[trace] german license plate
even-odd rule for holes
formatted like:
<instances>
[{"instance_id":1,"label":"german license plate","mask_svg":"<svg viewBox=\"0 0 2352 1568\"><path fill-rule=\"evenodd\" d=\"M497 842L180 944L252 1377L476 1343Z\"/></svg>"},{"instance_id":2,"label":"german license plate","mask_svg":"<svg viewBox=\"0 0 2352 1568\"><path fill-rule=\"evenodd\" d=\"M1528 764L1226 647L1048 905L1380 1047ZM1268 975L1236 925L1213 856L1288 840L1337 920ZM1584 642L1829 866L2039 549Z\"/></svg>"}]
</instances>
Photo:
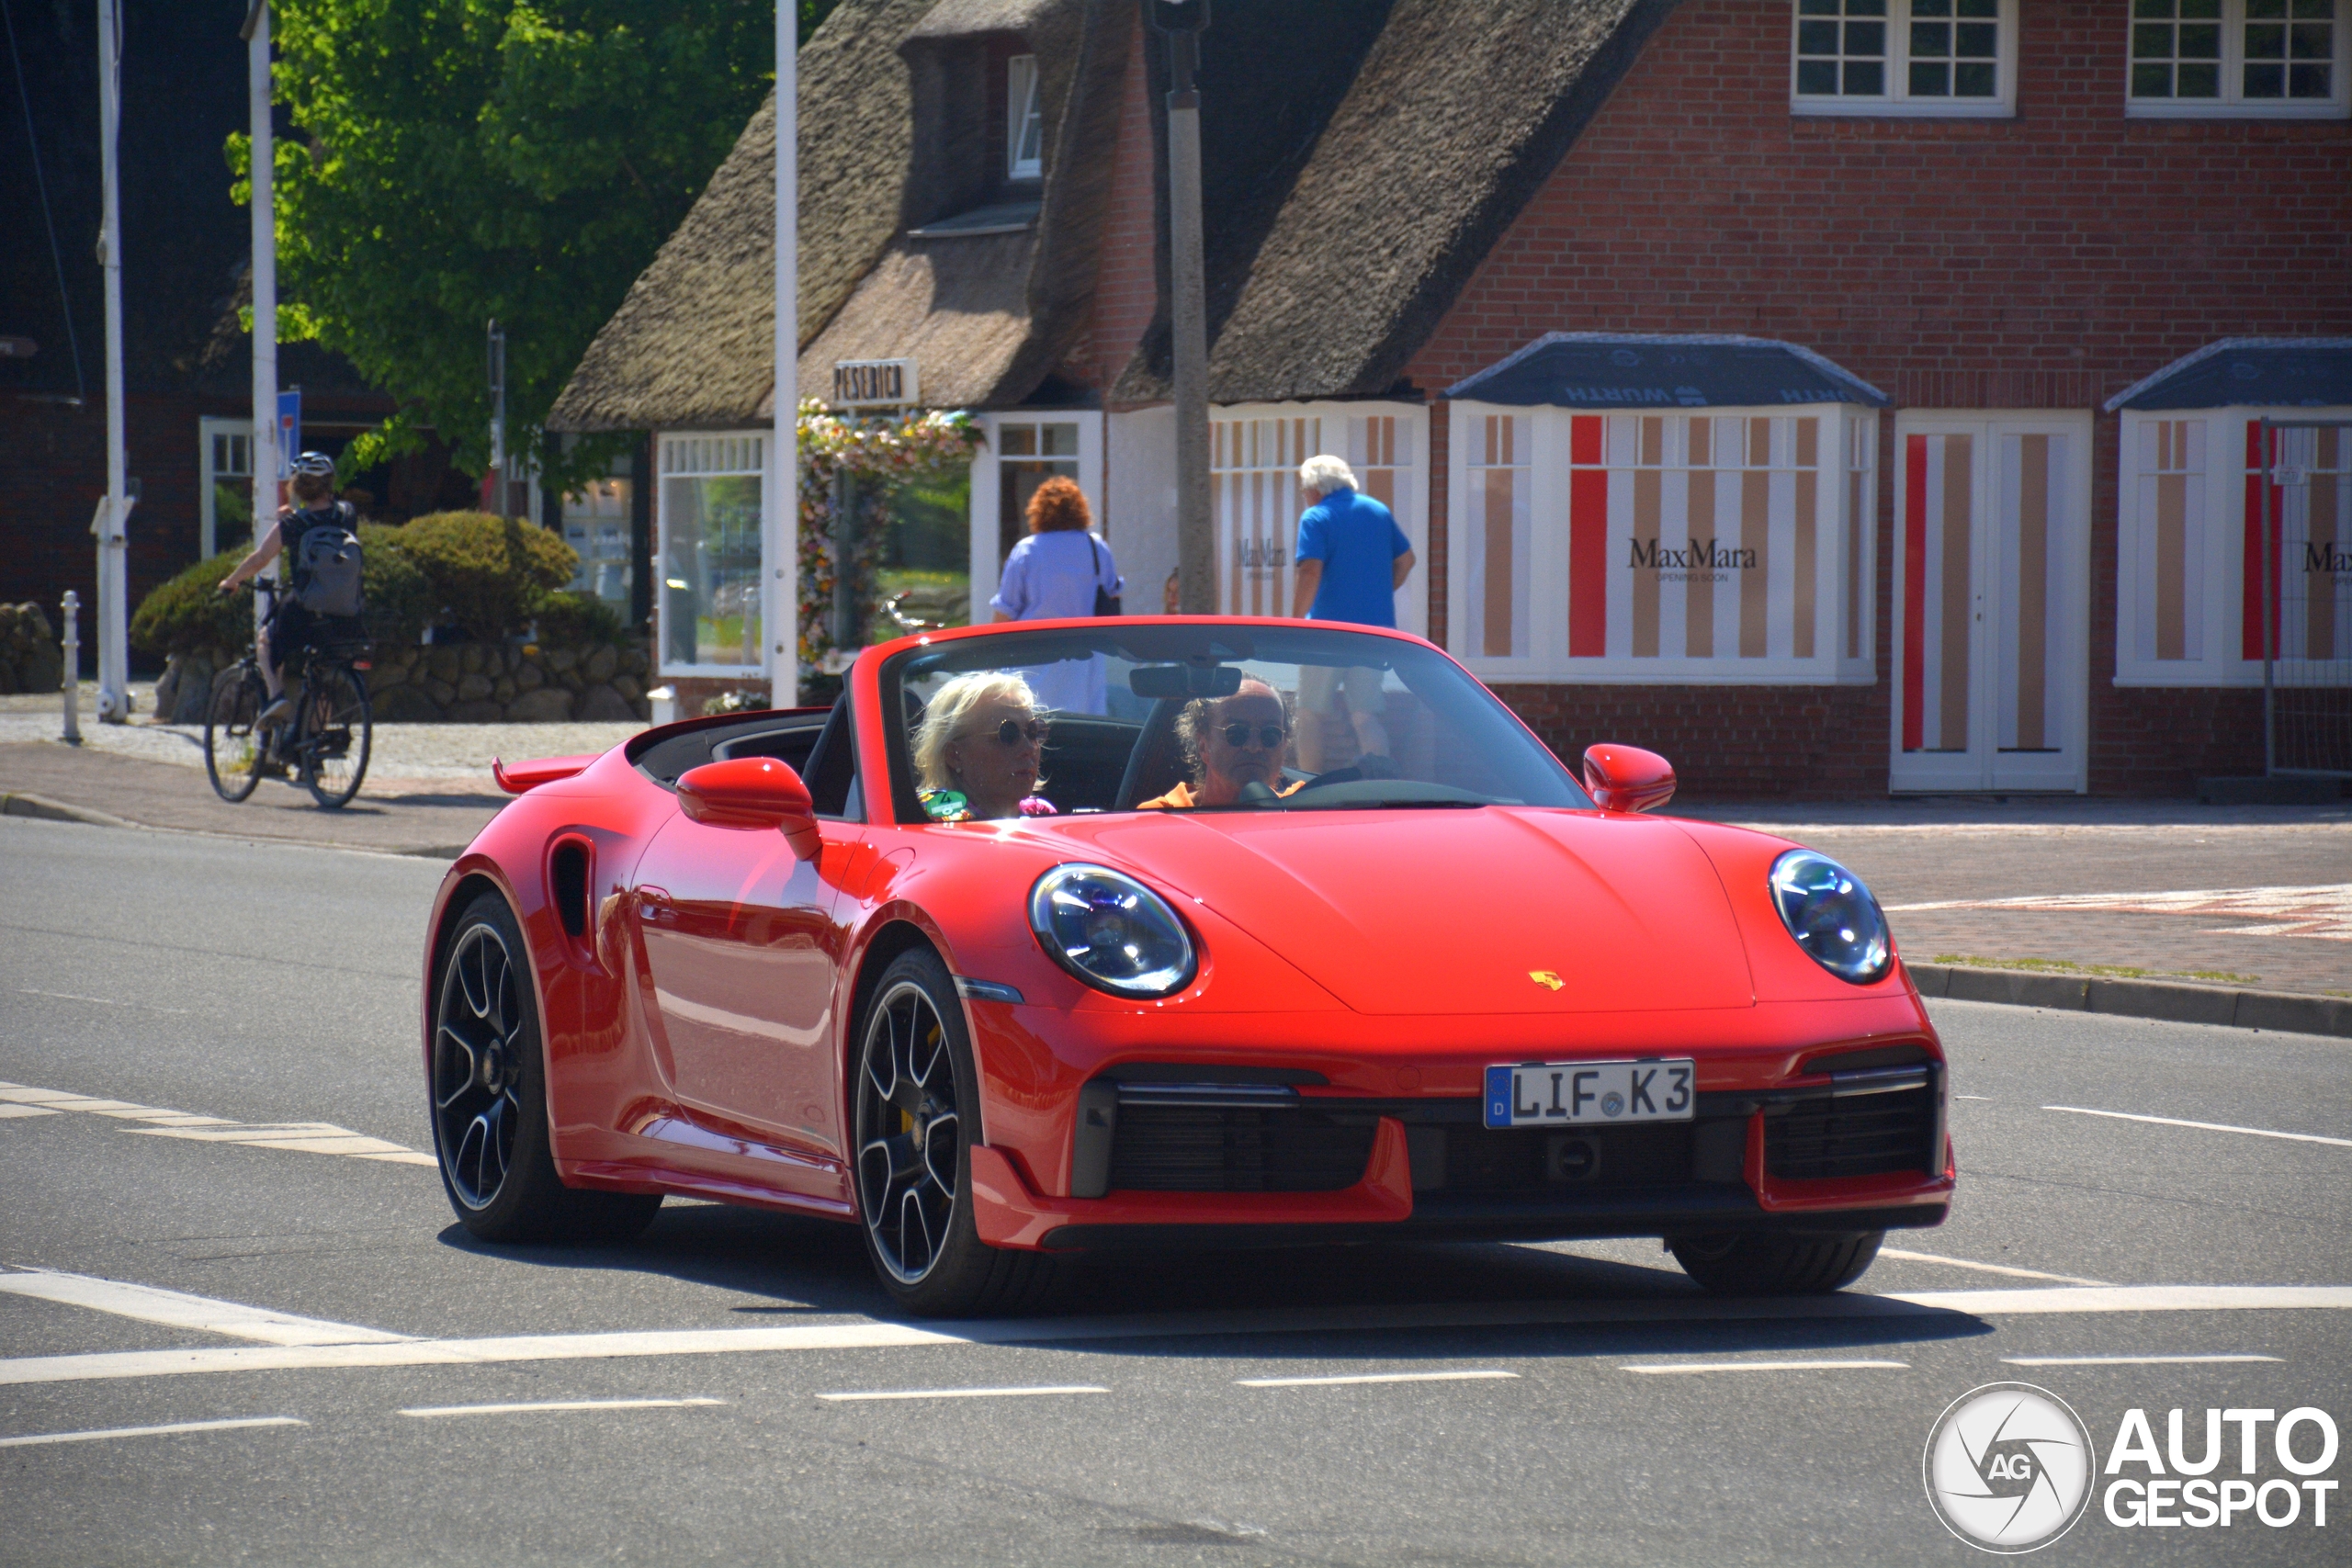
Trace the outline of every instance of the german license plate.
<instances>
[{"instance_id":1,"label":"german license plate","mask_svg":"<svg viewBox=\"0 0 2352 1568\"><path fill-rule=\"evenodd\" d=\"M1485 1074L1484 1123L1490 1128L1567 1124L1612 1123L1690 1120L1694 1106L1694 1063L1690 1059L1654 1059L1489 1066Z\"/></svg>"}]
</instances>

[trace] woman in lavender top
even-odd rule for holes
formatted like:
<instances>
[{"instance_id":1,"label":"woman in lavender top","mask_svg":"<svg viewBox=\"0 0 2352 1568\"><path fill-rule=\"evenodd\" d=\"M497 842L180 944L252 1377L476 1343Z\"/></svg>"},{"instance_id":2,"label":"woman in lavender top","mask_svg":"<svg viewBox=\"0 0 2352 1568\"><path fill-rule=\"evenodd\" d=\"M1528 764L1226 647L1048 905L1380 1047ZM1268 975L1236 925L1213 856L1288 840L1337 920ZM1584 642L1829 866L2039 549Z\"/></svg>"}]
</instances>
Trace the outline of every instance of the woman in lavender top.
<instances>
[{"instance_id":1,"label":"woman in lavender top","mask_svg":"<svg viewBox=\"0 0 2352 1568\"><path fill-rule=\"evenodd\" d=\"M1015 546L1004 564L998 591L989 603L996 622L1090 617L1095 615L1097 588L1117 598L1124 587L1109 547L1091 531L1091 511L1081 489L1070 479L1057 476L1041 483L1026 508L1030 533ZM1087 714L1104 714L1108 704L1102 659L1097 656L1023 670L1040 704L1050 710Z\"/></svg>"}]
</instances>

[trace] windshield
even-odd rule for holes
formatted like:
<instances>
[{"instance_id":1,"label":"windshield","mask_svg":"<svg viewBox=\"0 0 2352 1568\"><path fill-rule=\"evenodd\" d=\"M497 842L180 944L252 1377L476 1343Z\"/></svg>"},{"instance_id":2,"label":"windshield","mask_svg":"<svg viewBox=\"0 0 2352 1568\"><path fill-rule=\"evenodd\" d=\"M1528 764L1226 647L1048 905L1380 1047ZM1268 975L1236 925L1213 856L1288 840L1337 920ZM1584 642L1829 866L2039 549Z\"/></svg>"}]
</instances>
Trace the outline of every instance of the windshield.
<instances>
[{"instance_id":1,"label":"windshield","mask_svg":"<svg viewBox=\"0 0 2352 1568\"><path fill-rule=\"evenodd\" d=\"M889 739L900 819L967 820L1147 809L1256 812L1387 808L1463 809L1499 804L1587 808L1592 803L1569 773L1480 684L1441 654L1401 641L1305 621L1293 627L1134 624L956 639L896 654L880 671L883 705L903 714L903 726Z\"/></svg>"}]
</instances>

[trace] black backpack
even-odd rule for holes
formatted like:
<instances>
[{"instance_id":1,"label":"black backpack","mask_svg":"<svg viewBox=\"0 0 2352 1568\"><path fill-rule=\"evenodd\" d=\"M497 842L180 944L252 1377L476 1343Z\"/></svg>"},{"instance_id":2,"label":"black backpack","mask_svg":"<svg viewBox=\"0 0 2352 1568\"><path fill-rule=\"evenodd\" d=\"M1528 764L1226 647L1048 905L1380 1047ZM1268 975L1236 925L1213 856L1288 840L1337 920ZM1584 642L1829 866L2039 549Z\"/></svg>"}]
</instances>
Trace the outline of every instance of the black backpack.
<instances>
[{"instance_id":1,"label":"black backpack","mask_svg":"<svg viewBox=\"0 0 2352 1568\"><path fill-rule=\"evenodd\" d=\"M345 503L337 503L335 522L311 526L301 536L295 565L293 595L296 603L316 615L349 617L361 615L364 605L362 584L362 549L356 536L345 525L353 518Z\"/></svg>"}]
</instances>

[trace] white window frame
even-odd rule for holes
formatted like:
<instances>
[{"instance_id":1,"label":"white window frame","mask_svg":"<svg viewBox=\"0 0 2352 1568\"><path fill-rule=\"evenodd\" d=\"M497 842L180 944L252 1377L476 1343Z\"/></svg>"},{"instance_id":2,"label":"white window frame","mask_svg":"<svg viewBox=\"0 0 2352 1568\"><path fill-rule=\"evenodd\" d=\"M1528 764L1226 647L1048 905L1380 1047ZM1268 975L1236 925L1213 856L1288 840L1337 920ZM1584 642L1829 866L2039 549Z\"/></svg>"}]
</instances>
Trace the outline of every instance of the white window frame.
<instances>
[{"instance_id":1,"label":"white window frame","mask_svg":"<svg viewBox=\"0 0 2352 1568\"><path fill-rule=\"evenodd\" d=\"M1489 682L1563 682L1620 686L1665 685L1750 686L1871 685L1877 683L1875 631L1878 410L1836 403L1634 411L1732 420L1815 418L1820 420L1815 556L1815 651L1812 657L1570 656L1568 605L1573 419L1612 411L1491 404L1457 400L1449 404L1448 514L1451 541L1447 593L1450 652L1474 673ZM1484 656L1462 645L1471 624L1466 526L1471 513L1469 434L1489 414L1528 418L1531 529L1529 611L1533 619L1525 657ZM1860 657L1846 656L1846 578L1849 541L1860 543ZM1624 621L1613 593L1608 618L1612 646ZM1622 544L1612 496L1611 550ZM1864 512L1849 535L1849 513L1858 499ZM1775 456L1773 472L1792 471Z\"/></svg>"},{"instance_id":2,"label":"white window frame","mask_svg":"<svg viewBox=\"0 0 2352 1568\"><path fill-rule=\"evenodd\" d=\"M1803 19L1797 0L1790 0L1791 15L1789 78L1792 113L1798 116L1891 117L1976 118L2014 118L2019 32L2018 0L1997 0L1998 51L1996 64L1997 92L1991 98L1911 97L1908 91L1909 36L1912 0L1887 0L1887 92L1882 96L1807 95L1798 92L1797 29Z\"/></svg>"},{"instance_id":3,"label":"white window frame","mask_svg":"<svg viewBox=\"0 0 2352 1568\"><path fill-rule=\"evenodd\" d=\"M1040 99L1040 75L1035 54L1015 55L1007 61L1007 179L1030 180L1042 179L1042 114ZM1037 126L1039 143L1036 156L1023 159L1020 152L1033 122Z\"/></svg>"},{"instance_id":4,"label":"white window frame","mask_svg":"<svg viewBox=\"0 0 2352 1568\"><path fill-rule=\"evenodd\" d=\"M2116 687L2260 687L2264 678L2262 660L2243 657L2247 424L2266 417L2282 420L2352 420L2352 407L2323 408L2237 406L2216 409L2122 411L2119 423L2116 643ZM2134 570L2143 479L2137 456L2143 428L2151 423L2202 422L2206 466L2199 487L2204 505L2204 545L2186 564L2189 581L2197 590L2203 652L2200 658L2160 660L2140 657L2141 632L2154 607L2137 592L2139 574Z\"/></svg>"},{"instance_id":5,"label":"white window frame","mask_svg":"<svg viewBox=\"0 0 2352 1568\"><path fill-rule=\"evenodd\" d=\"M1075 424L1078 428L1078 482L1095 518L1095 529L1111 546L1115 558L1124 541L1114 534L1104 501L1103 413L1095 410L1022 409L983 412L977 417L984 436L971 456L969 611L974 624L986 624L992 613L988 605L999 587L1001 568L996 550L1001 522L1000 430L1003 425ZM1119 570L1127 579L1129 613L1157 613L1157 600L1143 605L1139 581L1123 561Z\"/></svg>"},{"instance_id":6,"label":"white window frame","mask_svg":"<svg viewBox=\"0 0 2352 1568\"><path fill-rule=\"evenodd\" d=\"M199 550L201 558L210 558L220 547L215 485L220 477L244 478L251 488L252 422L248 419L204 416L199 418ZM222 435L244 440L248 465L243 476L215 468L215 438Z\"/></svg>"},{"instance_id":7,"label":"white window frame","mask_svg":"<svg viewBox=\"0 0 2352 1568\"><path fill-rule=\"evenodd\" d=\"M764 460L774 433L760 429L660 431L654 435L654 532L650 563L659 673L663 676L708 677L751 680L766 679L770 672L767 660L747 664L675 662L670 660L670 591L667 584L668 536L667 480L675 476L757 478L761 481L762 562L756 581L762 585L763 631L776 624L772 595L764 592L773 578L768 519L774 511L771 495L777 479ZM673 468L673 444L692 442L740 443L727 451L743 460L732 466Z\"/></svg>"},{"instance_id":8,"label":"white window frame","mask_svg":"<svg viewBox=\"0 0 2352 1568\"><path fill-rule=\"evenodd\" d=\"M2247 99L2244 95L2245 36L2247 24L2245 0L2221 0L2222 56L2220 62L2222 94L2211 99L2142 98L2132 96L2131 79L2133 62L2131 26L2143 19L2128 14L2124 34L2126 118L2161 119L2189 118L2334 119L2352 118L2352 0L2334 0L2333 96L2327 100Z\"/></svg>"}]
</instances>

